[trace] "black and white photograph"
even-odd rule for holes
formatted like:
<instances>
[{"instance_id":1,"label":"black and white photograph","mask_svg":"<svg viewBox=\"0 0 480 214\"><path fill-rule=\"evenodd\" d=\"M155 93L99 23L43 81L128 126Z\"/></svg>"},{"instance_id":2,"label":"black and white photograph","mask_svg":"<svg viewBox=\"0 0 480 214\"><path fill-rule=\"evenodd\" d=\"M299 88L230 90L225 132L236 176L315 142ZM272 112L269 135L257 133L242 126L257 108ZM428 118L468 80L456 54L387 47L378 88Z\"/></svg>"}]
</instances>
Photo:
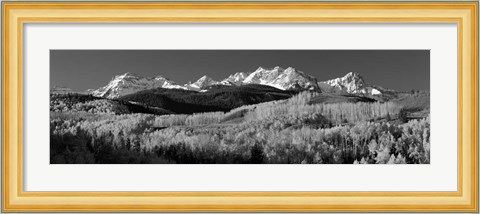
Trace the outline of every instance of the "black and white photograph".
<instances>
[{"instance_id":1,"label":"black and white photograph","mask_svg":"<svg viewBox=\"0 0 480 214\"><path fill-rule=\"evenodd\" d=\"M57 50L53 49L50 53L50 164L430 164L430 50Z\"/></svg>"}]
</instances>

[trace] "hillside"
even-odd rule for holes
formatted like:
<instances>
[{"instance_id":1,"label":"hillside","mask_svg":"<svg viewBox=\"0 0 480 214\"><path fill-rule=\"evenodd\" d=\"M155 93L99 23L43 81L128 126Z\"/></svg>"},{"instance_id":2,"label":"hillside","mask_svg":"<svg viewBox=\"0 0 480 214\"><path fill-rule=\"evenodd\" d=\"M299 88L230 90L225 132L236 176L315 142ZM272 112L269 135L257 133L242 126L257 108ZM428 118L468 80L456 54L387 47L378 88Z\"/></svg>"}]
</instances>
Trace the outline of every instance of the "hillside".
<instances>
[{"instance_id":1,"label":"hillside","mask_svg":"<svg viewBox=\"0 0 480 214\"><path fill-rule=\"evenodd\" d=\"M218 86L210 87L208 91L204 92L189 91L185 90L157 88L158 89L147 90L124 96L119 98L120 100L140 103L144 103L146 105L166 109L178 114L187 114L203 112L220 111L227 111L241 106L277 100L286 99L297 93L294 91L286 91L263 85L250 84L235 87L223 86Z\"/></svg>"},{"instance_id":2,"label":"hillside","mask_svg":"<svg viewBox=\"0 0 480 214\"><path fill-rule=\"evenodd\" d=\"M272 164L350 164L354 163L371 164L414 164L428 164L430 160L430 128L429 117L402 122L396 119L405 105L416 99L423 99L425 94L406 94L396 102L323 103L311 104L312 98L319 99L316 93L304 92L287 99L239 107L228 112L213 112L193 114L173 114L157 116L145 114L125 114L121 115L107 114L62 114L52 113L50 122L51 134L51 147L50 163L55 164L72 163L123 164L142 163L165 164L249 164L253 163ZM104 99L96 99L102 101L112 101Z\"/></svg>"},{"instance_id":3,"label":"hillside","mask_svg":"<svg viewBox=\"0 0 480 214\"><path fill-rule=\"evenodd\" d=\"M95 97L91 95L75 94L50 94L50 112L86 112L96 114L123 114L140 113L160 115L166 114L170 114L173 112L159 108L146 106L142 104L129 102L120 100L114 100L103 98Z\"/></svg>"},{"instance_id":4,"label":"hillside","mask_svg":"<svg viewBox=\"0 0 480 214\"><path fill-rule=\"evenodd\" d=\"M309 103L310 104L314 104L321 103L325 104L340 103L350 103L365 102L372 103L370 102L375 102L377 100L364 96L362 96L350 94L329 94L323 93L325 94L319 94L311 99Z\"/></svg>"}]
</instances>

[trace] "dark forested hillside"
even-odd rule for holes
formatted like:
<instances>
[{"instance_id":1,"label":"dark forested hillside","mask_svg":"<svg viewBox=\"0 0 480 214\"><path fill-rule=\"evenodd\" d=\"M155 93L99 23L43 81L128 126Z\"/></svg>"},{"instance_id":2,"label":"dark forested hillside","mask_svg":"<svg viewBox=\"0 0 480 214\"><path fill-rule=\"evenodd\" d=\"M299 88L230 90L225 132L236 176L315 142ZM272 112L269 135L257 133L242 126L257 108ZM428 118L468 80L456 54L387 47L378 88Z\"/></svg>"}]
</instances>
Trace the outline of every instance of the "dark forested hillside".
<instances>
[{"instance_id":1,"label":"dark forested hillside","mask_svg":"<svg viewBox=\"0 0 480 214\"><path fill-rule=\"evenodd\" d=\"M112 100L104 98L100 98L89 95L72 93L68 94L50 94L50 112L64 112L68 111L73 112L86 112L98 114L120 114L139 113L160 115L167 114L172 114L173 112L160 108L147 106L143 104L138 103L138 104L127 101L121 100Z\"/></svg>"},{"instance_id":2,"label":"dark forested hillside","mask_svg":"<svg viewBox=\"0 0 480 214\"><path fill-rule=\"evenodd\" d=\"M268 86L262 85L254 85L252 84L235 87L223 86L225 87L213 87L204 92L189 91L177 89L166 89L160 88L138 92L134 94L127 95L119 98L121 100L142 103L146 105L169 110L176 113L189 114L193 113L217 111L227 111L241 106L283 99L287 99L298 92L292 91L285 91Z\"/></svg>"},{"instance_id":3,"label":"dark forested hillside","mask_svg":"<svg viewBox=\"0 0 480 214\"><path fill-rule=\"evenodd\" d=\"M322 103L326 104L337 103L347 103L368 102L376 102L377 100L365 96L350 94L330 94L322 93L324 94L319 94L310 100L310 104Z\"/></svg>"}]
</instances>

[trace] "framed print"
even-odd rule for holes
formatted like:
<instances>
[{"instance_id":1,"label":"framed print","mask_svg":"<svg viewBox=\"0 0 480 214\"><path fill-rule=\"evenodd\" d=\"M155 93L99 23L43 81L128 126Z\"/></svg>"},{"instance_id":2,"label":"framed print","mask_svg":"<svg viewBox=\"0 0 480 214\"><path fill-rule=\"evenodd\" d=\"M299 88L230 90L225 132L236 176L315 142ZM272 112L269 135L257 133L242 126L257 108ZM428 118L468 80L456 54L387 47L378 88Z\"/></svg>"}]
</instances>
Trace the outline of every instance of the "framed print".
<instances>
[{"instance_id":1,"label":"framed print","mask_svg":"<svg viewBox=\"0 0 480 214\"><path fill-rule=\"evenodd\" d=\"M478 2L195 2L2 2L2 210L6 212L387 212L396 211L419 212L478 212Z\"/></svg>"}]
</instances>

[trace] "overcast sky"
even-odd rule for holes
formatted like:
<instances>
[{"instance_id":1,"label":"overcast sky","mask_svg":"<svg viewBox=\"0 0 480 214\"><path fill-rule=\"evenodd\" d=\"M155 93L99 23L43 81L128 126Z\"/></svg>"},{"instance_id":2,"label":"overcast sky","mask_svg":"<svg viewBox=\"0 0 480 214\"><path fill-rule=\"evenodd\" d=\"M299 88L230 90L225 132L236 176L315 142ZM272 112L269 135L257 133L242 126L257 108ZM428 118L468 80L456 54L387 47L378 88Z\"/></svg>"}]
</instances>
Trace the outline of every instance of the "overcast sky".
<instances>
[{"instance_id":1,"label":"overcast sky","mask_svg":"<svg viewBox=\"0 0 480 214\"><path fill-rule=\"evenodd\" d=\"M96 89L107 84L114 76L129 72L146 77L163 76L172 80L179 84L184 84L190 81L194 82L205 74L216 80L221 80L237 72L253 72L259 67L271 68L277 66L285 68L293 67L315 77L320 81L342 76L349 72L358 72L368 84L373 84L397 90L429 90L430 84L430 52L426 50L50 50L50 86L66 86L76 91L84 91L88 89Z\"/></svg>"}]
</instances>

